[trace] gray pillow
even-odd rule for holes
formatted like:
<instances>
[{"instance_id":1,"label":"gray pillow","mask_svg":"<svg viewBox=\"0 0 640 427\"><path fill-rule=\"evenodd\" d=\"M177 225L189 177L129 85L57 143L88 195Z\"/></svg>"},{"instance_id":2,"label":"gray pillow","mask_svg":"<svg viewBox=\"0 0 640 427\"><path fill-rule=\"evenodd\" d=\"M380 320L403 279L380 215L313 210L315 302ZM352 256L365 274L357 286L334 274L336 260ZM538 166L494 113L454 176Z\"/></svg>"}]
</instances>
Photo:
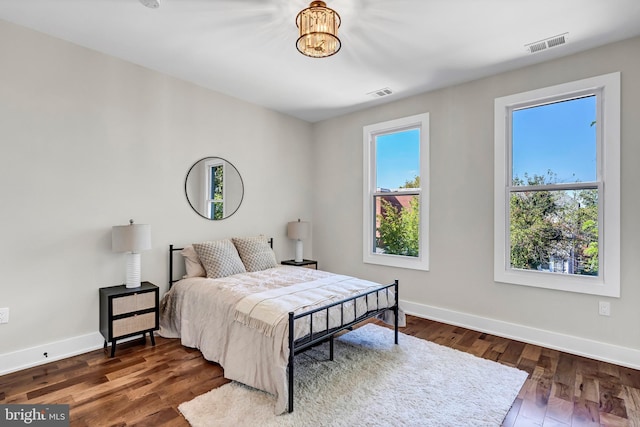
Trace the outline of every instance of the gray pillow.
<instances>
[{"instance_id":1,"label":"gray pillow","mask_svg":"<svg viewBox=\"0 0 640 427\"><path fill-rule=\"evenodd\" d=\"M233 242L245 267L248 272L254 272L276 267L277 265L276 257L265 236L257 236L259 237L237 238L232 238Z\"/></svg>"},{"instance_id":2,"label":"gray pillow","mask_svg":"<svg viewBox=\"0 0 640 427\"><path fill-rule=\"evenodd\" d=\"M198 243L194 243L193 246L201 262L205 269L208 278L215 278L226 277L234 274L245 273L246 270L233 243L228 239L213 241Z\"/></svg>"}]
</instances>

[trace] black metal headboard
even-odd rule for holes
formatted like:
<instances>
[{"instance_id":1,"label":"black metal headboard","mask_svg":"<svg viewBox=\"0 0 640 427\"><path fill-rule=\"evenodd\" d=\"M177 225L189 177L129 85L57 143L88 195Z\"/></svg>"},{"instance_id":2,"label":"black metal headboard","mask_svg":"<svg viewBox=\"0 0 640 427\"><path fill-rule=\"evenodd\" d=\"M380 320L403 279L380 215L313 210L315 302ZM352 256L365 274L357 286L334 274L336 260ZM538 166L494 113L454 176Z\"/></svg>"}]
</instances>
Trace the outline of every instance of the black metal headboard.
<instances>
[{"instance_id":1,"label":"black metal headboard","mask_svg":"<svg viewBox=\"0 0 640 427\"><path fill-rule=\"evenodd\" d=\"M184 247L176 247L175 248L173 244L169 244L169 279L168 283L170 289L173 284L182 278L174 279L174 264L175 260L174 257L174 253L180 251L184 249ZM273 250L273 238L269 238L268 241Z\"/></svg>"}]
</instances>

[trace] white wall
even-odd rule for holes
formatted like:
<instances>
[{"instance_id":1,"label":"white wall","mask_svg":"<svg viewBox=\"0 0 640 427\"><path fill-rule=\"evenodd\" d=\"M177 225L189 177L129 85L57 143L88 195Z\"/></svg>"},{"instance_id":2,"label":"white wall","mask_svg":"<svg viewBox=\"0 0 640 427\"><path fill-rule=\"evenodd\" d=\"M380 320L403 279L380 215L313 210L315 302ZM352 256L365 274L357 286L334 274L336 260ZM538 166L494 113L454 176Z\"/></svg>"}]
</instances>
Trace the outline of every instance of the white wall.
<instances>
[{"instance_id":1,"label":"white wall","mask_svg":"<svg viewBox=\"0 0 640 427\"><path fill-rule=\"evenodd\" d=\"M123 283L125 274L124 255L111 252L111 226L134 220L151 225L153 249L142 254L142 278L160 286L163 293L167 286L169 243L183 244L215 238L264 234L274 237L278 259L293 258L294 244L286 238L286 223L299 217L312 220L311 187L311 126L305 122L267 110L69 43L0 20L0 240L0 307L10 307L10 323L0 325L0 357L34 347L46 349L47 344L98 332L98 288ZM246 192L241 208L230 219L214 222L199 217L190 207L184 195L184 179L191 164L205 156L220 156L232 162L242 175Z\"/></svg>"},{"instance_id":2,"label":"white wall","mask_svg":"<svg viewBox=\"0 0 640 427\"><path fill-rule=\"evenodd\" d=\"M316 161L314 183L314 254L322 268L386 282L399 278L401 298L409 310L429 317L510 335L583 354L592 353L606 343L604 354L589 354L604 359L616 359L610 353L619 351L636 361L616 360L640 368L640 286L638 282L637 261L640 255L638 212L640 208L640 169L637 165L640 154L640 37L568 57L413 97L319 123L314 125L314 157ZM615 71L622 72L622 278L620 299L600 297L497 283L493 281L493 104L497 97ZM431 164L430 183L431 270L426 272L370 265L362 263L362 126L424 112L430 112ZM611 301L611 317L598 316L598 300Z\"/></svg>"},{"instance_id":3,"label":"white wall","mask_svg":"<svg viewBox=\"0 0 640 427\"><path fill-rule=\"evenodd\" d=\"M2 21L0 21L0 239L0 307L10 307L10 324L0 325L0 373L9 357L51 348L64 350L66 340L95 334L98 329L98 288L124 282L124 257L110 251L111 225L124 224L131 218L152 225L153 249L142 254L142 277L167 289L167 244L262 233L273 236L279 260L293 257L293 244L286 239L286 223L299 217L313 222L313 250L306 241L305 257L318 259L321 268L387 282L398 277L404 306L424 314L482 329L501 328L504 335L542 331L541 338L566 338L565 348L579 352L582 344L636 350L640 348L640 291L635 270L640 228L636 219L640 206L640 169L635 165L640 156L640 66L638 38L528 68L425 94L313 125L294 119ZM614 71L622 71L622 298L613 299L493 283L493 101L495 97ZM362 264L362 126L426 111L431 113L431 272L422 272ZM231 161L242 174L246 193L238 213L220 223L204 220L191 210L184 195L184 180L187 170L198 158L217 155ZM597 316L598 300L611 300L612 317Z\"/></svg>"}]
</instances>

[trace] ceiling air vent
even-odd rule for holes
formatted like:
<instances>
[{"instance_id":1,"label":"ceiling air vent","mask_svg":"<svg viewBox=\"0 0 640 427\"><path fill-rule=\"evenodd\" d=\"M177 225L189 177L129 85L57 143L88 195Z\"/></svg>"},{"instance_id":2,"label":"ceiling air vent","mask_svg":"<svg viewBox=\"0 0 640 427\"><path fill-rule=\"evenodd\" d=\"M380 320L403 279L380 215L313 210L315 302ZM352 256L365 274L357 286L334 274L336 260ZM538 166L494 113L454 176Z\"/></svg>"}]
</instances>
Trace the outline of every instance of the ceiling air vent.
<instances>
[{"instance_id":1,"label":"ceiling air vent","mask_svg":"<svg viewBox=\"0 0 640 427\"><path fill-rule=\"evenodd\" d=\"M385 88L379 89L368 93L366 94L375 98L378 98L390 95L393 93L391 89L387 87Z\"/></svg>"},{"instance_id":2,"label":"ceiling air vent","mask_svg":"<svg viewBox=\"0 0 640 427\"><path fill-rule=\"evenodd\" d=\"M547 39L528 44L524 45L529 53L535 53L551 48L565 44L567 37L568 33L564 33L556 36L551 37Z\"/></svg>"}]
</instances>

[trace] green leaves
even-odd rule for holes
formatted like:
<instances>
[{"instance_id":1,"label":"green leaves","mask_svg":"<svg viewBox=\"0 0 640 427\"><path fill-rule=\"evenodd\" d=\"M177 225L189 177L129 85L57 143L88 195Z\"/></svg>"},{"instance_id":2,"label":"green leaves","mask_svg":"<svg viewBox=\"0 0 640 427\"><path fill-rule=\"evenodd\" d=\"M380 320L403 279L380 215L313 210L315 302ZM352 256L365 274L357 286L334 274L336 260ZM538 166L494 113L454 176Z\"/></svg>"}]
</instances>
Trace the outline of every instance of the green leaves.
<instances>
[{"instance_id":1,"label":"green leaves","mask_svg":"<svg viewBox=\"0 0 640 427\"><path fill-rule=\"evenodd\" d=\"M529 191L513 191L510 200L510 260L512 268L531 270L542 270L584 275L597 275L599 254L598 245L598 194L596 189L576 190L555 190L538 189ZM515 185L539 186L554 183L555 176L550 170L547 176L525 176L526 183L521 179L514 180Z\"/></svg>"},{"instance_id":2,"label":"green leaves","mask_svg":"<svg viewBox=\"0 0 640 427\"><path fill-rule=\"evenodd\" d=\"M377 247L381 248L386 254L390 254L417 257L419 253L419 197L415 196L410 199L407 207L392 204L389 200L381 199L381 213L376 216L379 224L378 229Z\"/></svg>"}]
</instances>

